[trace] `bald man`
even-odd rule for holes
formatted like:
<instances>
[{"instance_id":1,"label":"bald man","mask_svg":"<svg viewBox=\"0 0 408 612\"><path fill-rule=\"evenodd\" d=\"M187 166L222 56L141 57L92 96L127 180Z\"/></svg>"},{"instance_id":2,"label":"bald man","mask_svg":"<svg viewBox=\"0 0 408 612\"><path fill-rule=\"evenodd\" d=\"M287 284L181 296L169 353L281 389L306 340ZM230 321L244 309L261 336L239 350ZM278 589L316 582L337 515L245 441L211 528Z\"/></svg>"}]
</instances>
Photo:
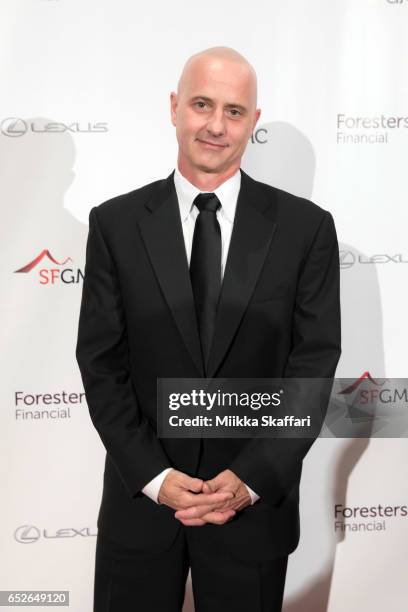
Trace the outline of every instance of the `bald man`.
<instances>
[{"instance_id":1,"label":"bald man","mask_svg":"<svg viewBox=\"0 0 408 612\"><path fill-rule=\"evenodd\" d=\"M85 273L76 352L92 420L106 449L103 493L98 519L93 612L173 612L182 610L187 575L190 567L196 612L273 612L281 610L288 557L299 542L299 485L303 460L314 439L277 439L157 438L157 378L259 378L304 377L333 378L340 353L340 323L338 245L332 215L312 202L251 179L241 168L241 159L261 112L257 105L257 81L254 69L236 50L217 46L193 55L185 64L176 91L170 94L171 116L178 143L177 166L169 176L98 205L90 211Z\"/></svg>"}]
</instances>

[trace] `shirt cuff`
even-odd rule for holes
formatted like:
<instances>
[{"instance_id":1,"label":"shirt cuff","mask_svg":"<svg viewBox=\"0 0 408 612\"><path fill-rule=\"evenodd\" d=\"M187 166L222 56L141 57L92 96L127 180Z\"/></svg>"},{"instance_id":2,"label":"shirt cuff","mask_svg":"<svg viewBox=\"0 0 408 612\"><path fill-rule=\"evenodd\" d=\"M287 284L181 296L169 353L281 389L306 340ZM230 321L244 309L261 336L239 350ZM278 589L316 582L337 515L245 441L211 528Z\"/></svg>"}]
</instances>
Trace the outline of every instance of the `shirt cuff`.
<instances>
[{"instance_id":1,"label":"shirt cuff","mask_svg":"<svg viewBox=\"0 0 408 612\"><path fill-rule=\"evenodd\" d=\"M159 491L163 481L169 471L174 468L166 468L150 481L142 488L142 492L156 503L160 505L158 498Z\"/></svg>"},{"instance_id":2,"label":"shirt cuff","mask_svg":"<svg viewBox=\"0 0 408 612\"><path fill-rule=\"evenodd\" d=\"M255 493L246 483L243 483L246 487L248 491L251 498L251 505L253 505L259 498L260 500L260 496Z\"/></svg>"}]
</instances>

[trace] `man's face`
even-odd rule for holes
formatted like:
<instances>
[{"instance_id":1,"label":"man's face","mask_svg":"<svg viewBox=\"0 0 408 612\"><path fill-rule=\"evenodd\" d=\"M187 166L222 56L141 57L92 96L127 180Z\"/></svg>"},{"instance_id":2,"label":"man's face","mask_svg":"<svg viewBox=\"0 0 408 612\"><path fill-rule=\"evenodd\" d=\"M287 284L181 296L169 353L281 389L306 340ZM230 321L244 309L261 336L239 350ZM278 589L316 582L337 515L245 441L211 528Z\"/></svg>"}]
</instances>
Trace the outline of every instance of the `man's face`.
<instances>
[{"instance_id":1,"label":"man's face","mask_svg":"<svg viewBox=\"0 0 408 612\"><path fill-rule=\"evenodd\" d=\"M260 114L260 110L256 108L256 88L253 76L247 66L219 58L202 58L188 67L181 81L178 96L172 91L171 98L171 114L172 122L175 126L179 149L179 160L183 167L204 172L215 173L226 172L230 168L238 165Z\"/></svg>"}]
</instances>

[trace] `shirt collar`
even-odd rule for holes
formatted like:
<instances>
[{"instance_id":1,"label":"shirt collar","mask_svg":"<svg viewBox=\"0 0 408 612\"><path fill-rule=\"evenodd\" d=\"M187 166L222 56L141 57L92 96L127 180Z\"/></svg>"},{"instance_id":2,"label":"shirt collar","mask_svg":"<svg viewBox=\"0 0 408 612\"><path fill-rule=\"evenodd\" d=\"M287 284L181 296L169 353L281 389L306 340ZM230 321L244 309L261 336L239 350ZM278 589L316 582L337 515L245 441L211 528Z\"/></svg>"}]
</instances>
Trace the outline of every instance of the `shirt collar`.
<instances>
[{"instance_id":1,"label":"shirt collar","mask_svg":"<svg viewBox=\"0 0 408 612\"><path fill-rule=\"evenodd\" d=\"M241 182L241 173L239 168L237 172L225 181L218 187L214 191L221 203L221 213L232 223L234 218L237 200ZM184 222L192 210L194 198L202 191L184 177L176 166L174 174L174 182L179 203L181 218L182 222Z\"/></svg>"}]
</instances>

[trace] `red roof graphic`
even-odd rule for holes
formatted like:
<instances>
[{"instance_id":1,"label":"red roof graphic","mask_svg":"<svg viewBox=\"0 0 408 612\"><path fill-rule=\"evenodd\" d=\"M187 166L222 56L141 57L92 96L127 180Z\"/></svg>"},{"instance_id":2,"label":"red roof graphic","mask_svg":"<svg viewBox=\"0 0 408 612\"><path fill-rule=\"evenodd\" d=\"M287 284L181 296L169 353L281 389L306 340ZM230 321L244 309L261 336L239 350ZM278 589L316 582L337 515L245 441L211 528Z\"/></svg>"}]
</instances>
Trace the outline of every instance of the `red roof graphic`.
<instances>
[{"instance_id":1,"label":"red roof graphic","mask_svg":"<svg viewBox=\"0 0 408 612\"><path fill-rule=\"evenodd\" d=\"M358 388L361 383L365 380L367 379L373 384L377 386L383 386L384 384L388 379L383 379L385 380L381 383L373 378L372 377L368 371L365 371L356 381L343 390L338 393L341 394L347 394L351 393Z\"/></svg>"},{"instance_id":2,"label":"red roof graphic","mask_svg":"<svg viewBox=\"0 0 408 612\"><path fill-rule=\"evenodd\" d=\"M39 255L34 259L30 262L21 268L14 271L17 273L24 272L28 272L34 268L44 257L46 257L56 264L61 266L66 264L68 261L72 261L71 257L67 257L63 262L58 262L51 254L48 249L43 249Z\"/></svg>"}]
</instances>

